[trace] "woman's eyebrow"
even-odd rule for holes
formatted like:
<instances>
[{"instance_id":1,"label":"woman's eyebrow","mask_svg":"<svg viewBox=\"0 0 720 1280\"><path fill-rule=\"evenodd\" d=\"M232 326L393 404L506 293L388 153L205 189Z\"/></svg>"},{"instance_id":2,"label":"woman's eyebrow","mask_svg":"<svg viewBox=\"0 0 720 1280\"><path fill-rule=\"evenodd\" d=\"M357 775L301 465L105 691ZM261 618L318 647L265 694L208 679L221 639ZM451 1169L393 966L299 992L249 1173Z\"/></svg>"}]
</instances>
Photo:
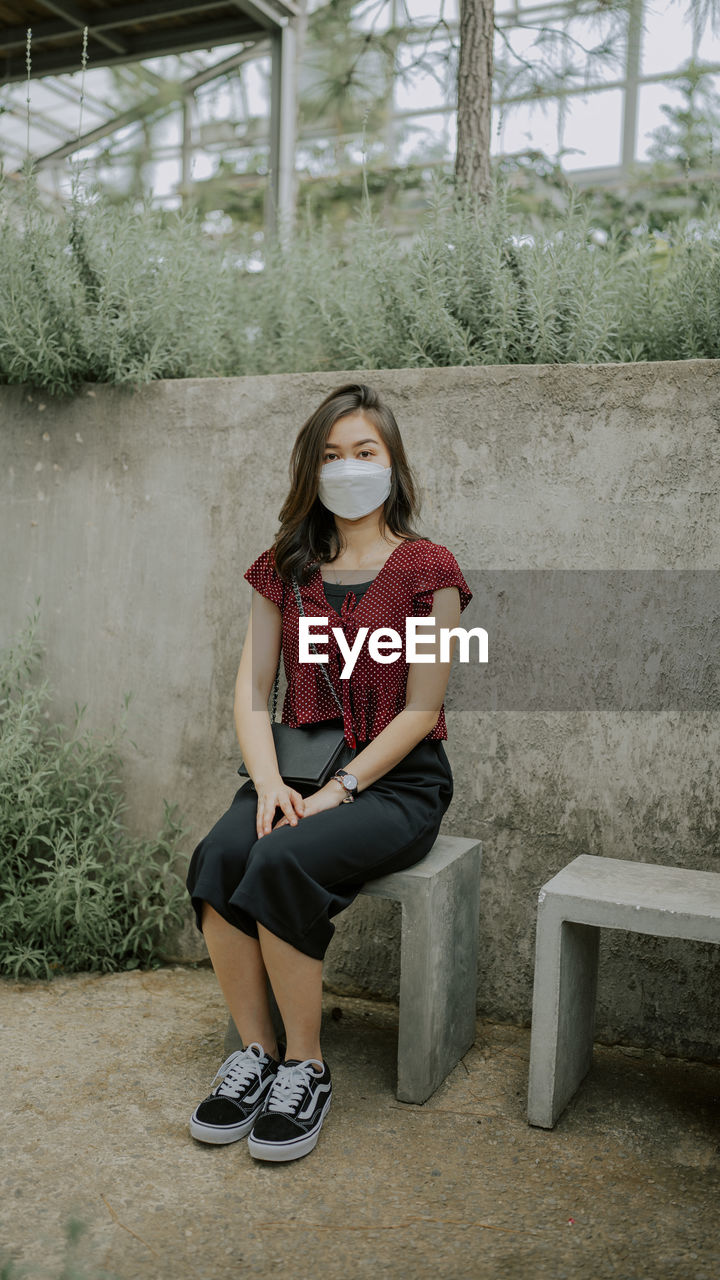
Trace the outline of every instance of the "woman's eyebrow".
<instances>
[{"instance_id":1,"label":"woman's eyebrow","mask_svg":"<svg viewBox=\"0 0 720 1280\"><path fill-rule=\"evenodd\" d=\"M370 438L357 441L351 447L356 448L362 444L369 443L376 444L379 442L377 440ZM329 442L325 444L325 449L332 448L338 448L339 446Z\"/></svg>"}]
</instances>

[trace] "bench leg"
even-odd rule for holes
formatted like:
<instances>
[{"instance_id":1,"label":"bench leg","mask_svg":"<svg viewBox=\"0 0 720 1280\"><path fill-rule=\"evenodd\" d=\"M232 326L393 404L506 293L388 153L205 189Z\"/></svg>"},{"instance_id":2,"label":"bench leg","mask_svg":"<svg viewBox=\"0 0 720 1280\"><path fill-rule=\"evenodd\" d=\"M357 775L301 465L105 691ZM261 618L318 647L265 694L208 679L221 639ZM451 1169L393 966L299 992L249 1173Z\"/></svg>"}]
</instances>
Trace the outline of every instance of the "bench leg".
<instances>
[{"instance_id":1,"label":"bench leg","mask_svg":"<svg viewBox=\"0 0 720 1280\"><path fill-rule=\"evenodd\" d=\"M400 1101L422 1103L434 1092L472 1045L475 1040L479 897L476 859L468 857L466 870L409 886L402 899L397 1096Z\"/></svg>"},{"instance_id":2,"label":"bench leg","mask_svg":"<svg viewBox=\"0 0 720 1280\"><path fill-rule=\"evenodd\" d=\"M551 1129L589 1071L592 1059L599 944L599 928L561 919L554 905L541 903L538 909L528 1100L528 1123Z\"/></svg>"}]
</instances>

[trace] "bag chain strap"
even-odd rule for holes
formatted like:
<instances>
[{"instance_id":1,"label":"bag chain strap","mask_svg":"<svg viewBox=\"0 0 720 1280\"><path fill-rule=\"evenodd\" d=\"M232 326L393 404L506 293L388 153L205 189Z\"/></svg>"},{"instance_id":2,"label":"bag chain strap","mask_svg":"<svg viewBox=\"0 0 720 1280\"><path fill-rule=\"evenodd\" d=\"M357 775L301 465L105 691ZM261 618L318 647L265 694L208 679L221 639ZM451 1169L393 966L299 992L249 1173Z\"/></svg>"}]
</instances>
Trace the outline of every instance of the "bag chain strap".
<instances>
[{"instance_id":1,"label":"bag chain strap","mask_svg":"<svg viewBox=\"0 0 720 1280\"><path fill-rule=\"evenodd\" d=\"M327 684L344 720L344 710L333 685L328 675L324 664L319 665ZM275 721L276 715L279 681L280 663L281 659L279 655L273 690L273 706L271 719ZM299 612L302 616L306 616L304 610L297 580L293 576L292 583ZM310 641L310 647L313 653L318 653L314 643ZM284 597L285 585L283 585L283 608L284 606ZM351 722L351 729L354 737L354 729ZM281 630L281 650L282 648L282 628Z\"/></svg>"},{"instance_id":2,"label":"bag chain strap","mask_svg":"<svg viewBox=\"0 0 720 1280\"><path fill-rule=\"evenodd\" d=\"M273 693L273 703L272 707L271 722L276 719L277 704L279 683L279 676L282 651L282 616L284 611L285 585L283 581L283 589L281 609L281 626L280 649L277 667L274 680Z\"/></svg>"}]
</instances>

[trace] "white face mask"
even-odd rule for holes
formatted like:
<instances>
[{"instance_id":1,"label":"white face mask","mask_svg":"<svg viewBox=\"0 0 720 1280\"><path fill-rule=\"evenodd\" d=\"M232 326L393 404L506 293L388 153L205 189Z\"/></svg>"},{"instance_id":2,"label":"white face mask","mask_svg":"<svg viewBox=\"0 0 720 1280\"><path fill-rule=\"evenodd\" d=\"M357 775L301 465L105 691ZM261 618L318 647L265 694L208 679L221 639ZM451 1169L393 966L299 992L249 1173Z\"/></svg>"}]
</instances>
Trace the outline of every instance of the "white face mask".
<instances>
[{"instance_id":1,"label":"white face mask","mask_svg":"<svg viewBox=\"0 0 720 1280\"><path fill-rule=\"evenodd\" d=\"M320 474L318 490L318 496L323 505L336 515L349 519L357 519L372 512L385 502L391 487L392 468L365 461L352 459L348 460L337 459L323 465Z\"/></svg>"}]
</instances>

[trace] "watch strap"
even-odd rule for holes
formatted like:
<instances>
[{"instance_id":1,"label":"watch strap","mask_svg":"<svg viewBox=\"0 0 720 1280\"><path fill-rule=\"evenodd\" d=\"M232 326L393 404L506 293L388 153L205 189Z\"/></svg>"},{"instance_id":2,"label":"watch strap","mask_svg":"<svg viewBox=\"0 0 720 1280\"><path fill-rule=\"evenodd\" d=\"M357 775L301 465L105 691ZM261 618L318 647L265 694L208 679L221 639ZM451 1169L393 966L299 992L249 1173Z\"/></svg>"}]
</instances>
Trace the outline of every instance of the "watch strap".
<instances>
[{"instance_id":1,"label":"watch strap","mask_svg":"<svg viewBox=\"0 0 720 1280\"><path fill-rule=\"evenodd\" d=\"M330 780L338 782L344 793L343 802L354 802L355 797L353 791L346 787L341 776L338 776L348 771L342 770L337 770Z\"/></svg>"}]
</instances>

